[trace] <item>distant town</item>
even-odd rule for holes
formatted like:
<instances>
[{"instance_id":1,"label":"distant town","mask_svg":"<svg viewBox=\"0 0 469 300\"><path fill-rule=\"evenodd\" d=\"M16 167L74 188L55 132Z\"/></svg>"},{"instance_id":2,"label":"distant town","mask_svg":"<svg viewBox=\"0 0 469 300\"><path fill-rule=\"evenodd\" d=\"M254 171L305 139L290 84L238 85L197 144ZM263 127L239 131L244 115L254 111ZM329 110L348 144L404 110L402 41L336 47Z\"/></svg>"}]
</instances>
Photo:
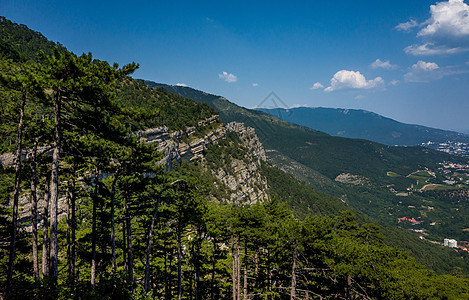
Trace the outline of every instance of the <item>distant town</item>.
<instances>
[{"instance_id":1,"label":"distant town","mask_svg":"<svg viewBox=\"0 0 469 300\"><path fill-rule=\"evenodd\" d=\"M432 149L441 151L456 155L463 156L469 156L469 143L457 142L449 141L442 143L438 143L429 141L421 144L421 146L426 147Z\"/></svg>"}]
</instances>

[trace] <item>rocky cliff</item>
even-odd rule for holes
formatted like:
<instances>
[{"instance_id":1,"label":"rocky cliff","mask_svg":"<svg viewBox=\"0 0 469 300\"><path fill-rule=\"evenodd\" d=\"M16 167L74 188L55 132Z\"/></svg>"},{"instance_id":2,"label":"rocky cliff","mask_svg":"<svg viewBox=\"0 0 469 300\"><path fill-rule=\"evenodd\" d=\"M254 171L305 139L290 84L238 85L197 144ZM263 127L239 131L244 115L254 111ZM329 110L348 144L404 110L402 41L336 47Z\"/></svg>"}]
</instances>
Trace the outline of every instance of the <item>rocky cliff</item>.
<instances>
[{"instance_id":1,"label":"rocky cliff","mask_svg":"<svg viewBox=\"0 0 469 300\"><path fill-rule=\"evenodd\" d=\"M266 160L265 151L253 128L247 127L242 123L232 122L225 125L220 122L218 114L207 119L199 122L197 126L188 128L180 131L170 133L167 127L154 128L133 133L146 143L158 143L158 151L162 152L164 156L159 163L165 165L166 171L170 171L175 163L180 164L183 159L190 162L199 161L204 162L204 152L208 147L217 145L220 140L226 139L228 132L236 133L241 141L242 146L246 148L246 152L243 159L230 159L230 163L218 168L211 169L212 173L220 180L230 192L230 198L225 200L232 202L254 203L267 198L267 185L266 180L261 177L258 171L261 162Z\"/></svg>"},{"instance_id":2,"label":"rocky cliff","mask_svg":"<svg viewBox=\"0 0 469 300\"><path fill-rule=\"evenodd\" d=\"M265 151L253 128L247 127L242 123L232 122L225 125L219 119L218 114L199 122L197 126L189 127L185 130L170 132L167 127L154 128L136 132L132 134L148 143L158 143L158 150L165 155L159 162L169 171L173 168L173 164L179 164L184 160L191 162L198 161L216 177L221 185L228 191L228 198L217 200L250 204L268 199L268 191L267 181L260 175L259 170L261 162L266 160ZM226 140L229 133L234 133L238 138L243 150L239 158L230 158L219 166L214 168L209 167L206 161L204 153L210 147L217 147L220 141ZM20 223L30 223L30 194L23 194L20 198L19 208L20 212ZM14 153L0 154L0 163L4 166L12 166L14 162ZM66 216L67 207L66 198L62 196L59 200L58 214L60 219ZM43 191L38 191L38 209L40 217L39 223L41 223L45 205ZM21 159L28 159L29 151L25 150ZM50 152L50 147L41 147L40 152ZM31 230L28 225L25 230Z\"/></svg>"}]
</instances>

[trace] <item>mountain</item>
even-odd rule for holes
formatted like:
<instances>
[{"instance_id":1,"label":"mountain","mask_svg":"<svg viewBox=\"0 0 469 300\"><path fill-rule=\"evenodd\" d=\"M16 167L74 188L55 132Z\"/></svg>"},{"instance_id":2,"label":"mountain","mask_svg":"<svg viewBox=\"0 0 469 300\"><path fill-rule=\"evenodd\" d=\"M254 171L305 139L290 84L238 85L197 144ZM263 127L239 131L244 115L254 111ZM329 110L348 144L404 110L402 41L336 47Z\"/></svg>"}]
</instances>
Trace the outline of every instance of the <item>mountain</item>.
<instances>
[{"instance_id":1,"label":"mountain","mask_svg":"<svg viewBox=\"0 0 469 300\"><path fill-rule=\"evenodd\" d=\"M356 210L379 221L380 226L386 227L387 243L400 246L412 251L415 256L428 265L444 267L444 261L432 260L439 250L428 242L418 240L418 234L414 233L413 239L407 235L416 227L403 227L397 219L402 217L421 218L420 229L430 240L441 241L448 236L454 236L461 240L469 240L469 235L465 228L465 224L469 224L469 206L467 202L457 202L458 214L453 214L455 202L450 202L436 191L431 194L420 189L425 185L438 189L467 189L469 178L456 169L444 175L442 162L452 162L466 166L469 174L468 159L418 146L414 147L395 147L366 140L337 137L299 125L289 123L264 112L240 107L224 98L187 87L173 86L145 81L148 86L158 88L162 87L173 93L210 105L218 111L223 122L238 121L254 128L265 148L268 161L298 179L312 186L319 191L334 195ZM443 181L448 180L446 176L461 178L459 187L445 185ZM415 208L425 207L425 210ZM398 226L402 229L396 230Z\"/></svg>"},{"instance_id":2,"label":"mountain","mask_svg":"<svg viewBox=\"0 0 469 300\"><path fill-rule=\"evenodd\" d=\"M258 110L265 112L278 118L289 122L305 126L317 130L325 132L331 135L352 138L364 139L388 145L412 146L430 142L435 143L443 143L449 141L456 142L469 143L469 135L417 125L405 124L369 111L353 109L346 109L297 107L289 109L279 108L270 109L264 108L259 108Z\"/></svg>"},{"instance_id":3,"label":"mountain","mask_svg":"<svg viewBox=\"0 0 469 300\"><path fill-rule=\"evenodd\" d=\"M0 293L8 299L58 299L74 297L89 299L216 299L247 298L253 294L276 299L295 297L396 299L463 298L469 296L469 280L463 276L440 275L416 263L406 250L411 250L416 259L439 273L459 275L469 269L466 258L456 251L419 240L405 229L398 230L381 215L387 205L394 220L400 205L407 212L413 212L388 187L399 189L414 181L434 180L429 170L439 166L438 161L462 163L463 159L422 148L397 148L361 140L339 138L280 120L264 113L239 107L222 98L191 89L182 89L135 80L127 76L136 65L131 64L118 69L103 61L93 60L91 54L78 56L63 49L50 50L53 56L34 62L35 52L9 41L0 64L1 129L0 182ZM29 36L44 40L41 34L31 31L25 26L6 22L5 38ZM433 195L435 212L440 214L439 198L451 198L452 215L464 195L455 190ZM413 172L414 168L429 168L424 171ZM466 221L457 215L453 220ZM400 175L413 171L410 177ZM382 229L373 224L377 219Z\"/></svg>"}]
</instances>

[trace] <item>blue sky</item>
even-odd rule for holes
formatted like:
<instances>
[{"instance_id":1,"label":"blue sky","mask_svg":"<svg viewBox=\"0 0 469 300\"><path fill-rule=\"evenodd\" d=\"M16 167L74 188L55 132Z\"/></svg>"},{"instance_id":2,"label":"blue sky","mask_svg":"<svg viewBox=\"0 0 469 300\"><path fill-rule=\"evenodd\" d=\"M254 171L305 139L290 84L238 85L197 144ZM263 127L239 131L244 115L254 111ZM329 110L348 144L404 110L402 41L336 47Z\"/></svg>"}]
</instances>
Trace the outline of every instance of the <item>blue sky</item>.
<instances>
[{"instance_id":1,"label":"blue sky","mask_svg":"<svg viewBox=\"0 0 469 300\"><path fill-rule=\"evenodd\" d=\"M289 108L297 105L366 109L403 122L459 131L469 132L469 2L461 0L433 1L387 1L274 1L237 2L207 1L203 2L189 1L34 1L0 0L0 14L15 22L24 24L54 41L58 41L75 53L92 52L96 58L124 64L134 61L141 65L134 77L170 84L183 84L224 97L244 107L255 107L273 90Z\"/></svg>"}]
</instances>

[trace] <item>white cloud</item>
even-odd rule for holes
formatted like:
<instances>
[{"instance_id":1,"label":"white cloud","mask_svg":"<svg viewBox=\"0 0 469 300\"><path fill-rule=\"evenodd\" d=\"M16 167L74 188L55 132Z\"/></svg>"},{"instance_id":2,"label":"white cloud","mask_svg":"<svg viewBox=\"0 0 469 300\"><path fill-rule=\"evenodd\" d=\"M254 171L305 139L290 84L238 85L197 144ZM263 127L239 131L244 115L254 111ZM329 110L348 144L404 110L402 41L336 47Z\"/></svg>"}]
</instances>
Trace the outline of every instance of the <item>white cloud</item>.
<instances>
[{"instance_id":1,"label":"white cloud","mask_svg":"<svg viewBox=\"0 0 469 300\"><path fill-rule=\"evenodd\" d=\"M363 95L358 95L356 96L355 97L356 100L364 99L366 97Z\"/></svg>"},{"instance_id":2,"label":"white cloud","mask_svg":"<svg viewBox=\"0 0 469 300\"><path fill-rule=\"evenodd\" d=\"M469 73L469 71L467 68L463 68L456 66L450 66L440 67L437 63L429 62L419 61L411 67L410 71L404 75L404 79L409 82L427 82L431 81L438 80L446 76L456 75L461 74L465 74Z\"/></svg>"},{"instance_id":3,"label":"white cloud","mask_svg":"<svg viewBox=\"0 0 469 300\"><path fill-rule=\"evenodd\" d=\"M389 60L383 61L379 60L381 59L376 59L371 65L371 67L376 69L377 68L389 69L388 70L399 68L397 67L399 66L391 64Z\"/></svg>"},{"instance_id":4,"label":"white cloud","mask_svg":"<svg viewBox=\"0 0 469 300\"><path fill-rule=\"evenodd\" d=\"M399 24L394 28L400 31L408 31L413 28L419 26L418 22L414 21L416 20L411 19L410 21L403 23Z\"/></svg>"},{"instance_id":5,"label":"white cloud","mask_svg":"<svg viewBox=\"0 0 469 300\"><path fill-rule=\"evenodd\" d=\"M461 47L450 48L446 46L434 46L434 43L424 43L426 44L418 45L412 45L405 48L404 50L406 54L411 54L416 56L423 55L435 55L450 54L454 54L469 51L469 48L465 48Z\"/></svg>"},{"instance_id":6,"label":"white cloud","mask_svg":"<svg viewBox=\"0 0 469 300\"><path fill-rule=\"evenodd\" d=\"M389 85L393 85L394 86L398 84L399 82L399 80L392 80L389 84Z\"/></svg>"},{"instance_id":7,"label":"white cloud","mask_svg":"<svg viewBox=\"0 0 469 300\"><path fill-rule=\"evenodd\" d=\"M437 36L446 38L449 37L469 37L469 6L462 0L450 0L447 2L440 2L430 6L431 16L423 25L427 25L418 32L418 36Z\"/></svg>"},{"instance_id":8,"label":"white cloud","mask_svg":"<svg viewBox=\"0 0 469 300\"><path fill-rule=\"evenodd\" d=\"M311 90L315 90L324 88L324 87L320 82L316 82L310 89Z\"/></svg>"},{"instance_id":9,"label":"white cloud","mask_svg":"<svg viewBox=\"0 0 469 300\"><path fill-rule=\"evenodd\" d=\"M257 83L253 83L252 86L254 87L258 87L260 85Z\"/></svg>"},{"instance_id":10,"label":"white cloud","mask_svg":"<svg viewBox=\"0 0 469 300\"><path fill-rule=\"evenodd\" d=\"M425 62L420 60L415 64L412 67L413 70L431 71L438 69L439 69L439 67L436 63L432 62Z\"/></svg>"},{"instance_id":11,"label":"white cloud","mask_svg":"<svg viewBox=\"0 0 469 300\"><path fill-rule=\"evenodd\" d=\"M177 83L176 86L185 87L187 87L187 84L183 83Z\"/></svg>"},{"instance_id":12,"label":"white cloud","mask_svg":"<svg viewBox=\"0 0 469 300\"><path fill-rule=\"evenodd\" d=\"M219 78L224 80L225 81L229 83L236 82L238 80L237 76L236 76L233 74L225 72L220 73L222 74L218 74Z\"/></svg>"},{"instance_id":13,"label":"white cloud","mask_svg":"<svg viewBox=\"0 0 469 300\"><path fill-rule=\"evenodd\" d=\"M426 82L443 78L443 73L439 71L440 67L434 62L429 62L419 61L412 66L410 71L404 75L405 80L409 82Z\"/></svg>"},{"instance_id":14,"label":"white cloud","mask_svg":"<svg viewBox=\"0 0 469 300\"><path fill-rule=\"evenodd\" d=\"M398 25L395 29L407 31L412 28L417 26L421 28L417 33L417 37L422 39L422 43L409 46L404 49L405 53L418 56L421 55L449 55L469 51L469 6L462 0L450 0L439 2L430 6L430 18L419 24L413 20Z\"/></svg>"},{"instance_id":15,"label":"white cloud","mask_svg":"<svg viewBox=\"0 0 469 300\"><path fill-rule=\"evenodd\" d=\"M369 89L374 88L380 86L384 84L384 80L380 77L376 77L375 79L371 80L366 80L365 76L358 71L354 71L342 70L336 73L331 80L331 86L327 87L324 91L329 92L334 91L342 89Z\"/></svg>"}]
</instances>

